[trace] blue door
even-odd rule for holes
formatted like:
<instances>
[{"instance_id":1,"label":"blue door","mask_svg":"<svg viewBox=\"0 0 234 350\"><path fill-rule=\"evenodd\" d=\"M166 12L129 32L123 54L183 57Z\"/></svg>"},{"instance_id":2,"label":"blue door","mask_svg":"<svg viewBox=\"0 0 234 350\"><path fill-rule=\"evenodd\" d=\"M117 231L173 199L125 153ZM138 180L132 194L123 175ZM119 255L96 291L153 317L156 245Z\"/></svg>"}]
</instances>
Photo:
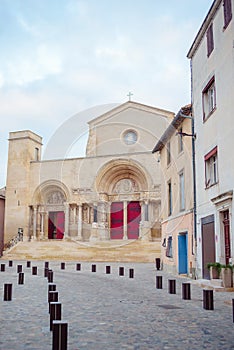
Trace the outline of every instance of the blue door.
<instances>
[{"instance_id":1,"label":"blue door","mask_svg":"<svg viewBox=\"0 0 234 350\"><path fill-rule=\"evenodd\" d=\"M181 274L187 274L188 272L188 263L187 240L187 233L183 234L180 234L178 237L178 273Z\"/></svg>"}]
</instances>

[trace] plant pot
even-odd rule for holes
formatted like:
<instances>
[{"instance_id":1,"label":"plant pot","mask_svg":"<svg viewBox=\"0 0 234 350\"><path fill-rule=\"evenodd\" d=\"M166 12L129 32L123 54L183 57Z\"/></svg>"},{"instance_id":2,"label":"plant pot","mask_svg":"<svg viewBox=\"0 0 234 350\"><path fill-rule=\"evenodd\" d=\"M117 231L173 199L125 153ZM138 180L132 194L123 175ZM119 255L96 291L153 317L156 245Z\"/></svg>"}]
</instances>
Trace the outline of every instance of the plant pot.
<instances>
[{"instance_id":1,"label":"plant pot","mask_svg":"<svg viewBox=\"0 0 234 350\"><path fill-rule=\"evenodd\" d=\"M223 287L226 288L231 288L232 286L232 270L229 268L222 268L221 271L221 276L223 283Z\"/></svg>"},{"instance_id":2,"label":"plant pot","mask_svg":"<svg viewBox=\"0 0 234 350\"><path fill-rule=\"evenodd\" d=\"M219 272L216 267L211 266L209 270L210 270L210 279L219 279Z\"/></svg>"}]
</instances>

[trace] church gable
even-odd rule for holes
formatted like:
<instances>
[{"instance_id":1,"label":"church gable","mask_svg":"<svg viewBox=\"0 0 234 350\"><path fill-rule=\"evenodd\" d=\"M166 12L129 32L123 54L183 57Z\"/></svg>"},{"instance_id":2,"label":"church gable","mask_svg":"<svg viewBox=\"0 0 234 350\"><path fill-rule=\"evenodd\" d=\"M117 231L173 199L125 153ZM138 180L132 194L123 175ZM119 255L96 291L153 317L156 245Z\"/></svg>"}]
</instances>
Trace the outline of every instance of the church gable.
<instances>
[{"instance_id":1,"label":"church gable","mask_svg":"<svg viewBox=\"0 0 234 350\"><path fill-rule=\"evenodd\" d=\"M147 152L151 150L154 143L161 135L167 127L174 115L172 112L167 111L129 101L100 116L89 122L89 138L87 146L87 155L91 156L114 154L122 154L140 152Z\"/></svg>"}]
</instances>

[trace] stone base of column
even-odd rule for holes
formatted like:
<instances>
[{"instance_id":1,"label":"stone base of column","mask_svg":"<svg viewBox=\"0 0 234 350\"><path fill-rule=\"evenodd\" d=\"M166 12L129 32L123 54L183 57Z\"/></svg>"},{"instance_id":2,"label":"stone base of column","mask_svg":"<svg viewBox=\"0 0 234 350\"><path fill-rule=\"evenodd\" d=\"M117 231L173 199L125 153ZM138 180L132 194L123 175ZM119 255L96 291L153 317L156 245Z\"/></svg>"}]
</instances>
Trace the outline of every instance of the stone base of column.
<instances>
[{"instance_id":1,"label":"stone base of column","mask_svg":"<svg viewBox=\"0 0 234 350\"><path fill-rule=\"evenodd\" d=\"M145 222L140 224L140 239L143 241L152 241L151 230L151 226L149 222Z\"/></svg>"},{"instance_id":2,"label":"stone base of column","mask_svg":"<svg viewBox=\"0 0 234 350\"><path fill-rule=\"evenodd\" d=\"M105 241L110 239L109 231L108 226L108 224L106 223L101 223L100 225L99 223L98 230L98 235L100 240Z\"/></svg>"},{"instance_id":3,"label":"stone base of column","mask_svg":"<svg viewBox=\"0 0 234 350\"><path fill-rule=\"evenodd\" d=\"M89 240L91 242L99 241L100 239L98 235L98 225L97 223L93 223L92 226L91 230L91 234Z\"/></svg>"}]
</instances>

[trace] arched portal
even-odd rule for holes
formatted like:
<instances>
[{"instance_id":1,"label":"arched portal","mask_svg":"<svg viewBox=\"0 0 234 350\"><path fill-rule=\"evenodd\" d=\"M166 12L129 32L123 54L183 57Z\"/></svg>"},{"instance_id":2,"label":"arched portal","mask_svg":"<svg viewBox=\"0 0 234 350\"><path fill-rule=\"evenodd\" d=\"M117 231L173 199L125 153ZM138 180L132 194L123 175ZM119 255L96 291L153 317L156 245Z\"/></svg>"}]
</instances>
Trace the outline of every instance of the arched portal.
<instances>
[{"instance_id":1,"label":"arched portal","mask_svg":"<svg viewBox=\"0 0 234 350\"><path fill-rule=\"evenodd\" d=\"M101 203L99 203L99 207L104 225L102 226L110 228L108 233L109 239L137 239L142 236L142 228L147 218L145 216L145 209L148 205L146 202L149 195L149 191L151 184L151 179L143 167L134 160L119 159L108 163L98 172L95 184L96 190L99 194L99 198L101 198Z\"/></svg>"},{"instance_id":2,"label":"arched portal","mask_svg":"<svg viewBox=\"0 0 234 350\"><path fill-rule=\"evenodd\" d=\"M38 237L42 238L55 239L63 239L63 238L67 231L66 226L66 222L68 222L67 211L66 209L69 195L68 191L65 185L58 181L54 180L50 180L40 185L36 190L33 197L33 205L30 206L30 227L31 237L34 238Z\"/></svg>"}]
</instances>

